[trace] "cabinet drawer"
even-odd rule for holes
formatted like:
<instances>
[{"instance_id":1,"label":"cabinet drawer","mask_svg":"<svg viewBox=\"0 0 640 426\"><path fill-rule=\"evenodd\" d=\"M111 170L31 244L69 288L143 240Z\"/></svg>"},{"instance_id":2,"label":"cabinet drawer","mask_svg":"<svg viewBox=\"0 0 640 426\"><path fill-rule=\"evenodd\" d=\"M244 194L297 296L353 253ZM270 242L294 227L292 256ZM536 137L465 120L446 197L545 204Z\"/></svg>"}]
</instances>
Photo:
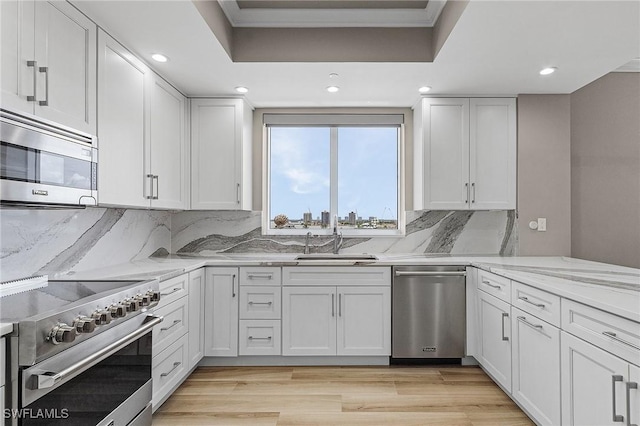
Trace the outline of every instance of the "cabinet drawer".
<instances>
[{"instance_id":1,"label":"cabinet drawer","mask_svg":"<svg viewBox=\"0 0 640 426\"><path fill-rule=\"evenodd\" d=\"M511 304L516 307L549 323L560 328L560 297L518 282L512 281L511 295L512 297Z\"/></svg>"},{"instance_id":2,"label":"cabinet drawer","mask_svg":"<svg viewBox=\"0 0 640 426\"><path fill-rule=\"evenodd\" d=\"M478 288L506 302L511 303L511 283L509 279L497 275L483 270L478 270Z\"/></svg>"},{"instance_id":3,"label":"cabinet drawer","mask_svg":"<svg viewBox=\"0 0 640 426\"><path fill-rule=\"evenodd\" d=\"M240 286L239 319L280 319L281 315L281 287L265 286Z\"/></svg>"},{"instance_id":4,"label":"cabinet drawer","mask_svg":"<svg viewBox=\"0 0 640 426\"><path fill-rule=\"evenodd\" d=\"M298 267L283 267L283 285L294 286L321 286L325 285L330 286L340 286L344 285L355 286L363 285L368 286L391 286L391 267L348 266L332 267L322 267L300 266Z\"/></svg>"},{"instance_id":5,"label":"cabinet drawer","mask_svg":"<svg viewBox=\"0 0 640 426\"><path fill-rule=\"evenodd\" d=\"M5 349L6 342L4 338L0 338L0 386L4 386L5 382L6 357L6 347Z\"/></svg>"},{"instance_id":6,"label":"cabinet drawer","mask_svg":"<svg viewBox=\"0 0 640 426\"><path fill-rule=\"evenodd\" d=\"M161 282L160 283L160 301L158 307L164 306L188 294L188 274L184 274L177 277Z\"/></svg>"},{"instance_id":7,"label":"cabinet drawer","mask_svg":"<svg viewBox=\"0 0 640 426\"><path fill-rule=\"evenodd\" d=\"M181 382L188 372L187 364L188 356L188 348L187 339L188 335L184 335L165 350L152 359L152 366L153 392L152 403L155 409L180 381Z\"/></svg>"},{"instance_id":8,"label":"cabinet drawer","mask_svg":"<svg viewBox=\"0 0 640 426\"><path fill-rule=\"evenodd\" d=\"M155 315L164 317L162 322L154 327L152 332L153 340L153 355L158 354L187 332L188 328L188 298L185 297L170 304L155 310Z\"/></svg>"},{"instance_id":9,"label":"cabinet drawer","mask_svg":"<svg viewBox=\"0 0 640 426\"><path fill-rule=\"evenodd\" d=\"M640 366L640 323L629 320L567 299L562 299L561 305L562 311L562 329L626 360Z\"/></svg>"},{"instance_id":10,"label":"cabinet drawer","mask_svg":"<svg viewBox=\"0 0 640 426\"><path fill-rule=\"evenodd\" d=\"M281 285L282 279L281 268L277 267L240 267L240 285L254 285L252 286L265 285L270 286L277 285Z\"/></svg>"},{"instance_id":11,"label":"cabinet drawer","mask_svg":"<svg viewBox=\"0 0 640 426\"><path fill-rule=\"evenodd\" d=\"M281 355L281 322L278 320L240 320L239 337L239 355Z\"/></svg>"}]
</instances>

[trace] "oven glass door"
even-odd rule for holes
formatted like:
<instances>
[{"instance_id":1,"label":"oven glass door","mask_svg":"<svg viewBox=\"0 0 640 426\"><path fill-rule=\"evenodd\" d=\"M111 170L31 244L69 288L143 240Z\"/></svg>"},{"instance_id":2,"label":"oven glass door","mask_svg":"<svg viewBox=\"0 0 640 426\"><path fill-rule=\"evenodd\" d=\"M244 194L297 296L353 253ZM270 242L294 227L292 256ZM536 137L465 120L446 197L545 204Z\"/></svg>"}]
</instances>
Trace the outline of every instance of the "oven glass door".
<instances>
[{"instance_id":1,"label":"oven glass door","mask_svg":"<svg viewBox=\"0 0 640 426\"><path fill-rule=\"evenodd\" d=\"M21 426L40 425L54 426L59 425L69 426L112 425L126 425L148 406L151 398L151 331L145 335L37 400L21 409Z\"/></svg>"},{"instance_id":2,"label":"oven glass door","mask_svg":"<svg viewBox=\"0 0 640 426\"><path fill-rule=\"evenodd\" d=\"M0 145L0 178L9 180L89 190L96 190L96 181L94 177L96 173L96 163L92 162L90 157L85 160L59 154L17 145L2 141Z\"/></svg>"}]
</instances>

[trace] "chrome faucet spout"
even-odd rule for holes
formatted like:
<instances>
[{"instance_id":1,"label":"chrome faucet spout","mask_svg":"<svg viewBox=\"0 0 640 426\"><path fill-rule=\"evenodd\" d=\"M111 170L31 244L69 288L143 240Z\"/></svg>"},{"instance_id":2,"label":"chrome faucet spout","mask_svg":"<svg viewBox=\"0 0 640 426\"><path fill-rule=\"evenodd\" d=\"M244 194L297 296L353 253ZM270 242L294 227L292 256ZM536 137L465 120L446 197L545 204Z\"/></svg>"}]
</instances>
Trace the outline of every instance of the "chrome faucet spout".
<instances>
[{"instance_id":1,"label":"chrome faucet spout","mask_svg":"<svg viewBox=\"0 0 640 426\"><path fill-rule=\"evenodd\" d=\"M341 231L338 235L338 218L336 214L334 217L333 238L334 236L333 245L333 252L334 254L338 254L341 247L342 247L343 241L343 236Z\"/></svg>"},{"instance_id":2,"label":"chrome faucet spout","mask_svg":"<svg viewBox=\"0 0 640 426\"><path fill-rule=\"evenodd\" d=\"M310 240L312 236L312 234L309 230L306 235L305 240L304 254L309 254L310 252Z\"/></svg>"}]
</instances>

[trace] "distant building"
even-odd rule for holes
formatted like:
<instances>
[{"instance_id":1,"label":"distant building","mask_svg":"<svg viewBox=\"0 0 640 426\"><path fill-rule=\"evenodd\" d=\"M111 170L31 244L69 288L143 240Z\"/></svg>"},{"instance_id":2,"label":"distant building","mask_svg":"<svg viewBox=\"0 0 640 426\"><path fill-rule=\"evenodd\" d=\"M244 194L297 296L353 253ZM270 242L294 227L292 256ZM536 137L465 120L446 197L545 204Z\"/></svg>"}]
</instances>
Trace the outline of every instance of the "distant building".
<instances>
[{"instance_id":1,"label":"distant building","mask_svg":"<svg viewBox=\"0 0 640 426\"><path fill-rule=\"evenodd\" d=\"M322 211L321 214L321 226L324 227L328 227L330 224L330 212L326 211Z\"/></svg>"},{"instance_id":2,"label":"distant building","mask_svg":"<svg viewBox=\"0 0 640 426\"><path fill-rule=\"evenodd\" d=\"M303 223L308 224L310 224L311 223L313 219L312 218L312 214L311 212L307 212L303 214Z\"/></svg>"},{"instance_id":3,"label":"distant building","mask_svg":"<svg viewBox=\"0 0 640 426\"><path fill-rule=\"evenodd\" d=\"M354 212L350 212L348 217L348 221L349 225L351 225L355 226L356 224L356 213Z\"/></svg>"}]
</instances>

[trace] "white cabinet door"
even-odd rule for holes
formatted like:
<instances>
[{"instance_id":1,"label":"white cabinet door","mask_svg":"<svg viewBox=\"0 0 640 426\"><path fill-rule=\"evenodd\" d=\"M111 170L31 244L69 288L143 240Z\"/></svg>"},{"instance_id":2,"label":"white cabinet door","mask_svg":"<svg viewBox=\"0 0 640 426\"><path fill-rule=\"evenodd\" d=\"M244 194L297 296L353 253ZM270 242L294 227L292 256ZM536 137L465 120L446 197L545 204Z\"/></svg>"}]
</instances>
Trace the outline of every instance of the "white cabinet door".
<instances>
[{"instance_id":1,"label":"white cabinet door","mask_svg":"<svg viewBox=\"0 0 640 426\"><path fill-rule=\"evenodd\" d=\"M152 79L150 109L150 138L146 139L150 142L147 152L150 157L149 168L145 174L152 174L153 183L153 197L151 201L151 207L156 208L183 209L187 207L188 181L187 171L186 106L186 100L184 96L160 77L152 73Z\"/></svg>"},{"instance_id":2,"label":"white cabinet door","mask_svg":"<svg viewBox=\"0 0 640 426\"><path fill-rule=\"evenodd\" d=\"M336 355L336 287L283 287L282 292L283 297L282 306L282 355Z\"/></svg>"},{"instance_id":3,"label":"white cabinet door","mask_svg":"<svg viewBox=\"0 0 640 426\"><path fill-rule=\"evenodd\" d=\"M238 268L229 268L207 267L206 271L205 298L205 356L222 356L233 357L238 355Z\"/></svg>"},{"instance_id":4,"label":"white cabinet door","mask_svg":"<svg viewBox=\"0 0 640 426\"><path fill-rule=\"evenodd\" d=\"M192 143L191 162L192 182L191 209L251 210L251 129L252 113L247 104L241 99L192 99L191 104L191 127Z\"/></svg>"},{"instance_id":5,"label":"white cabinet door","mask_svg":"<svg viewBox=\"0 0 640 426\"><path fill-rule=\"evenodd\" d=\"M515 209L516 197L516 100L512 98L472 98L470 102L470 153L469 157L470 189L470 208L483 210L494 209Z\"/></svg>"},{"instance_id":6,"label":"white cabinet door","mask_svg":"<svg viewBox=\"0 0 640 426\"><path fill-rule=\"evenodd\" d=\"M511 362L510 304L478 290L479 345L477 349L479 362L492 377L507 391L511 392Z\"/></svg>"},{"instance_id":7,"label":"white cabinet door","mask_svg":"<svg viewBox=\"0 0 640 426\"><path fill-rule=\"evenodd\" d=\"M337 287L338 298L337 305L337 355L391 355L391 304L390 287Z\"/></svg>"},{"instance_id":8,"label":"white cabinet door","mask_svg":"<svg viewBox=\"0 0 640 426\"><path fill-rule=\"evenodd\" d=\"M424 98L421 102L421 107L415 110L422 125L418 127L414 145L414 152L416 175L414 202L416 209L453 210L468 209L469 203L469 99L463 98Z\"/></svg>"},{"instance_id":9,"label":"white cabinet door","mask_svg":"<svg viewBox=\"0 0 640 426\"><path fill-rule=\"evenodd\" d=\"M579 426L600 426L622 424L625 413L625 383L628 379L628 363L621 359L565 332L561 332L561 343L562 424L566 426L572 425Z\"/></svg>"},{"instance_id":10,"label":"white cabinet door","mask_svg":"<svg viewBox=\"0 0 640 426\"><path fill-rule=\"evenodd\" d=\"M636 425L640 424L640 367L630 364L629 367L629 378L627 384L627 407L626 416L627 424Z\"/></svg>"},{"instance_id":11,"label":"white cabinet door","mask_svg":"<svg viewBox=\"0 0 640 426\"><path fill-rule=\"evenodd\" d=\"M93 22L67 2L59 1L36 1L35 18L35 55L38 66L37 88L38 100L35 104L35 114L39 116L90 134L96 134L96 39L97 27Z\"/></svg>"},{"instance_id":12,"label":"white cabinet door","mask_svg":"<svg viewBox=\"0 0 640 426\"><path fill-rule=\"evenodd\" d=\"M189 273L188 310L189 319L188 322L188 355L189 353L188 369L195 367L204 355L204 328L205 290L205 269L201 268Z\"/></svg>"},{"instance_id":13,"label":"white cabinet door","mask_svg":"<svg viewBox=\"0 0 640 426\"><path fill-rule=\"evenodd\" d=\"M0 85L1 89L0 102L2 108L30 113L34 113L34 101L29 101L27 97L35 95L35 82L38 70L33 64L28 65L29 61L35 61L34 46L35 1L14 1L8 0L0 2Z\"/></svg>"},{"instance_id":14,"label":"white cabinet door","mask_svg":"<svg viewBox=\"0 0 640 426\"><path fill-rule=\"evenodd\" d=\"M148 93L150 70L119 43L101 30L98 37L98 96L99 124L98 133L99 159L98 172L99 204L104 205L114 205L136 207L149 207L150 181L144 173L149 168L145 163L145 155L144 148L148 141L149 100Z\"/></svg>"},{"instance_id":15,"label":"white cabinet door","mask_svg":"<svg viewBox=\"0 0 640 426\"><path fill-rule=\"evenodd\" d=\"M511 312L512 340L512 395L540 425L559 425L561 421L560 396L560 329L512 306Z\"/></svg>"}]
</instances>

